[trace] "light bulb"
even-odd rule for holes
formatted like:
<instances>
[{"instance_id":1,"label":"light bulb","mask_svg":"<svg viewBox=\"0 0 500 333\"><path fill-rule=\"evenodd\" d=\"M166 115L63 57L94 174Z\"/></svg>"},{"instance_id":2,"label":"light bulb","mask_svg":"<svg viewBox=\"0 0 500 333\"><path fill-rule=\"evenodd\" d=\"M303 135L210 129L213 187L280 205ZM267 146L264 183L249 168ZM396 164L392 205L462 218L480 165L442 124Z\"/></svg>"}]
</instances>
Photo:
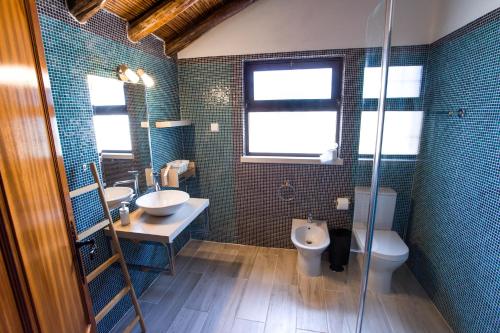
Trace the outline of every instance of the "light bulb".
<instances>
[{"instance_id":1,"label":"light bulb","mask_svg":"<svg viewBox=\"0 0 500 333\"><path fill-rule=\"evenodd\" d=\"M144 71L144 70L140 68L137 70L137 74L139 75L143 82L146 87L150 87L154 86L155 83L153 78Z\"/></svg>"},{"instance_id":2,"label":"light bulb","mask_svg":"<svg viewBox=\"0 0 500 333\"><path fill-rule=\"evenodd\" d=\"M131 69L127 68L124 73L126 77L127 77L130 82L134 83L138 83L140 79L138 75L133 71Z\"/></svg>"}]
</instances>

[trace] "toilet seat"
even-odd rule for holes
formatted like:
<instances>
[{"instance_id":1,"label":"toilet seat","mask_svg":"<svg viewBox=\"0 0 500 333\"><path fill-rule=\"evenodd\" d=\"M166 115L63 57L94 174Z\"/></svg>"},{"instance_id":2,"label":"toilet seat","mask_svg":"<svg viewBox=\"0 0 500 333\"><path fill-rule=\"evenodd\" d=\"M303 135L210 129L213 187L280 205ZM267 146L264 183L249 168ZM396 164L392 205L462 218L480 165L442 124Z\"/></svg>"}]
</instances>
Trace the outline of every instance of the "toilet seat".
<instances>
[{"instance_id":1,"label":"toilet seat","mask_svg":"<svg viewBox=\"0 0 500 333\"><path fill-rule=\"evenodd\" d=\"M389 261L405 261L408 257L409 253L409 249L396 232L388 230L374 230L374 233L372 245L372 255L381 259ZM362 227L358 227L354 226L353 231L359 246L364 250L365 246L366 228Z\"/></svg>"}]
</instances>

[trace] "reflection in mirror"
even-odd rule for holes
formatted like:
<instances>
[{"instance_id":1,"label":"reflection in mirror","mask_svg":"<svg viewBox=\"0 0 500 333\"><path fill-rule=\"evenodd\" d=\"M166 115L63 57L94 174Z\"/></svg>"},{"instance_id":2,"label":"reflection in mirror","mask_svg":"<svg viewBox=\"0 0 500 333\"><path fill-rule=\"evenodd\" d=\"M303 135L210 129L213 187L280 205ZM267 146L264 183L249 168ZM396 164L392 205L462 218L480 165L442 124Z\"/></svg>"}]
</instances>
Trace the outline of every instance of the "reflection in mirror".
<instances>
[{"instance_id":1,"label":"reflection in mirror","mask_svg":"<svg viewBox=\"0 0 500 333\"><path fill-rule=\"evenodd\" d=\"M87 77L93 111L93 122L96 141L103 178L106 187L128 187L134 190L135 195L139 195L147 190L145 174L145 169L151 167L151 160L149 134L149 128L143 124L148 124L148 115L146 101L146 93L144 85L128 83L113 79L89 75Z\"/></svg>"}]
</instances>

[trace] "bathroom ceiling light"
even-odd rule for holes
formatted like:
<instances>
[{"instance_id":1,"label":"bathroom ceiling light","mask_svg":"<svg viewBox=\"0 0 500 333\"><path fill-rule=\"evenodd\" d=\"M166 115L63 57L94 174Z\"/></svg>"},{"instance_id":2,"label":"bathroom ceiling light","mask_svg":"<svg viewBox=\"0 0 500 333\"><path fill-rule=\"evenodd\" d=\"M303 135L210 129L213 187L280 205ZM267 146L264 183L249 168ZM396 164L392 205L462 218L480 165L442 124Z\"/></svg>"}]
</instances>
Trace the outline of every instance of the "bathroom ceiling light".
<instances>
[{"instance_id":1,"label":"bathroom ceiling light","mask_svg":"<svg viewBox=\"0 0 500 333\"><path fill-rule=\"evenodd\" d=\"M142 79L143 82L146 87L150 87L154 86L155 83L152 77L146 73L145 72L142 68L139 68L137 71L138 76Z\"/></svg>"},{"instance_id":2,"label":"bathroom ceiling light","mask_svg":"<svg viewBox=\"0 0 500 333\"><path fill-rule=\"evenodd\" d=\"M120 79L120 80L133 83L138 83L140 78L139 77L135 72L128 68L128 66L124 64L123 64L119 66L118 67L118 75Z\"/></svg>"}]
</instances>

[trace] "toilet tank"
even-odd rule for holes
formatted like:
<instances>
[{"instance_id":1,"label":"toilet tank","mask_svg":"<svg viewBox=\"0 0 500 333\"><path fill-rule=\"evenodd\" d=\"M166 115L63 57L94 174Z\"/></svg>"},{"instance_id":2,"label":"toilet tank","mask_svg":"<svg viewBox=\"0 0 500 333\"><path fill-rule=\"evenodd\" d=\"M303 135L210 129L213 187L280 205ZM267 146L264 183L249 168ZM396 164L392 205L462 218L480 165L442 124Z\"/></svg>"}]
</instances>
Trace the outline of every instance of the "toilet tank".
<instances>
[{"instance_id":1,"label":"toilet tank","mask_svg":"<svg viewBox=\"0 0 500 333\"><path fill-rule=\"evenodd\" d=\"M375 222L375 229L384 230L391 230L392 228L394 214L395 210L397 194L394 190L390 188L380 187L377 202L377 206ZM367 225L370 197L370 187L364 187L359 186L355 187L354 210L353 223L361 223Z\"/></svg>"}]
</instances>

